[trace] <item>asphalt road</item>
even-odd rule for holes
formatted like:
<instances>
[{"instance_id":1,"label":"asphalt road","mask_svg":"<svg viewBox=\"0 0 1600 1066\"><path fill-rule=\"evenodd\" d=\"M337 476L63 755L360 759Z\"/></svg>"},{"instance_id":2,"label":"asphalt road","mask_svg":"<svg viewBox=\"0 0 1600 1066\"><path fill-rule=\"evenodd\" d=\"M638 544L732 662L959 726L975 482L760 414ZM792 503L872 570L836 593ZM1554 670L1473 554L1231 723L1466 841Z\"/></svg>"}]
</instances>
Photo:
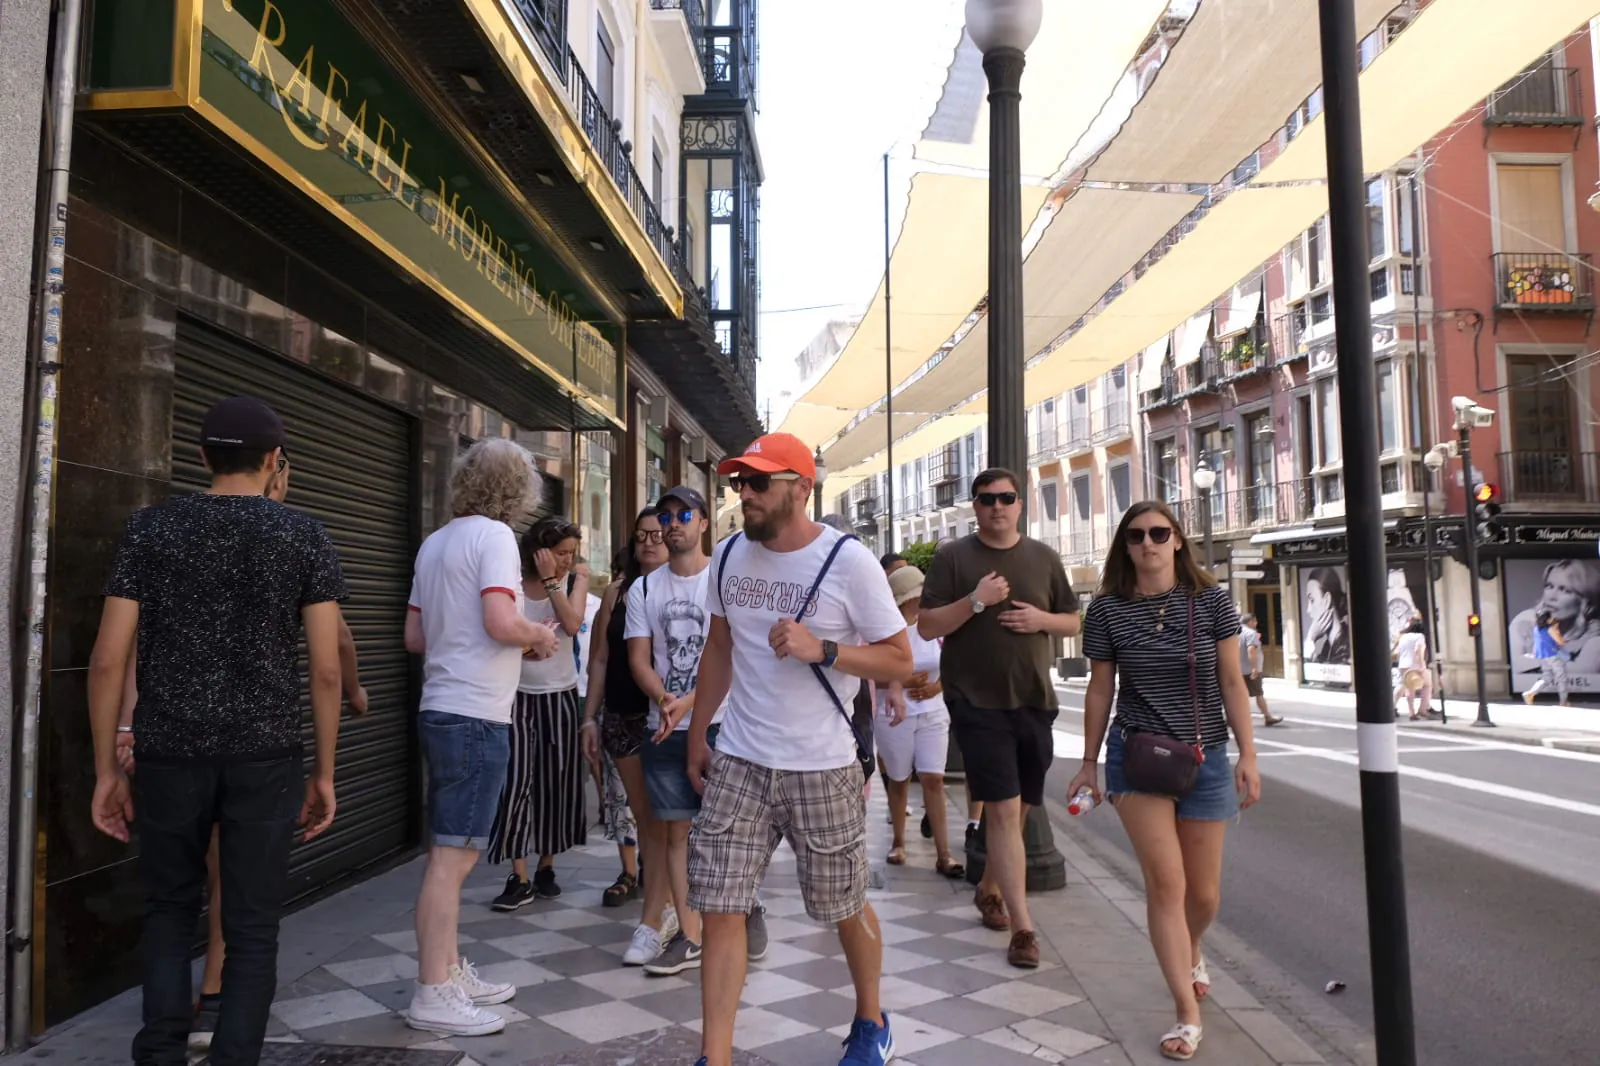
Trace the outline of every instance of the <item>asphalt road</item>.
<instances>
[{"instance_id":1,"label":"asphalt road","mask_svg":"<svg viewBox=\"0 0 1600 1066\"><path fill-rule=\"evenodd\" d=\"M1401 728L1402 806L1418 1060L1424 1066L1600 1064L1600 1030L1593 1021L1600 974L1600 757ZM1370 1033L1372 1007L1353 711L1278 700L1273 709L1290 717L1284 726L1257 731L1264 780L1263 801L1230 830L1220 924ZM1064 689L1050 793L1060 798L1081 756L1081 690ZM1109 807L1085 816L1081 825L1131 855L1126 837ZM1346 983L1337 997L1320 992L1331 979Z\"/></svg>"}]
</instances>

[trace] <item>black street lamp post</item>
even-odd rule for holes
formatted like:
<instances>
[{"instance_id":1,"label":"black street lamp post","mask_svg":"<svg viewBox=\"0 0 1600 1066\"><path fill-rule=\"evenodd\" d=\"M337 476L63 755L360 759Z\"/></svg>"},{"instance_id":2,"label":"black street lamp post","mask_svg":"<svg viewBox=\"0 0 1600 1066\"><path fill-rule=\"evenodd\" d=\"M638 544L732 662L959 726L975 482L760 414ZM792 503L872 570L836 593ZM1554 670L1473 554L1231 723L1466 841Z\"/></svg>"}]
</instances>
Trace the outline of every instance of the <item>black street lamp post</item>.
<instances>
[{"instance_id":1,"label":"black street lamp post","mask_svg":"<svg viewBox=\"0 0 1600 1066\"><path fill-rule=\"evenodd\" d=\"M1020 160L1020 86L1027 48L1037 35L1043 16L1044 0L967 0L965 8L966 31L981 53L989 87L988 286L988 340L987 363L989 465L1003 467L1025 478L1027 450L1024 392L1021 165ZM1065 860L1055 848L1048 815L1043 808L1030 808L1024 826L1028 891L1041 891L1065 886ZM985 864L986 819L967 855L968 882L978 883ZM1026 494L1024 490L1020 529L1027 530Z\"/></svg>"},{"instance_id":2,"label":"black street lamp post","mask_svg":"<svg viewBox=\"0 0 1600 1066\"><path fill-rule=\"evenodd\" d=\"M1447 722L1446 697L1443 679L1442 660L1438 634L1438 613L1435 599L1434 534L1431 523L1431 496L1432 482L1447 461L1448 445L1436 445L1425 454L1423 462L1425 470L1423 477L1425 592L1426 625L1429 654L1428 669L1436 676L1438 704L1441 722Z\"/></svg>"},{"instance_id":3,"label":"black street lamp post","mask_svg":"<svg viewBox=\"0 0 1600 1066\"><path fill-rule=\"evenodd\" d=\"M1474 508L1475 479L1471 451L1471 410L1484 410L1461 398L1456 399L1457 414L1455 426L1458 432L1458 451L1462 464L1465 505L1465 530L1464 559L1468 570L1471 604L1477 695L1477 714L1472 726L1492 729L1495 725L1490 716L1486 694L1486 665L1484 640L1482 631L1481 578L1479 567L1479 536Z\"/></svg>"},{"instance_id":4,"label":"black street lamp post","mask_svg":"<svg viewBox=\"0 0 1600 1066\"><path fill-rule=\"evenodd\" d=\"M1193 474L1193 483L1200 496L1201 514L1205 566L1208 571L1215 569L1214 557L1213 528L1214 521L1212 492L1218 477L1218 473L1216 460L1206 455L1202 455Z\"/></svg>"}]
</instances>

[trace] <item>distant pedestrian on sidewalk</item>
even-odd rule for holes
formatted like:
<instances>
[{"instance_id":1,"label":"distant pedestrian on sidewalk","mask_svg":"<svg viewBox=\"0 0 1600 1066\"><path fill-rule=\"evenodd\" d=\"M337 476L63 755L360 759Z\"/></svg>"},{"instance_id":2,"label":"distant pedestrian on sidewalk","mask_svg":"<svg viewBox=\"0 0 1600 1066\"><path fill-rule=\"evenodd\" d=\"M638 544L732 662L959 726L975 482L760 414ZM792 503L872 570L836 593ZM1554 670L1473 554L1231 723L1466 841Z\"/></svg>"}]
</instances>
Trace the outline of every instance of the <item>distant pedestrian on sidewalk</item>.
<instances>
[{"instance_id":1,"label":"distant pedestrian on sidewalk","mask_svg":"<svg viewBox=\"0 0 1600 1066\"><path fill-rule=\"evenodd\" d=\"M1264 692L1263 673L1264 666L1262 642L1257 615L1247 612L1241 619L1242 627L1239 636L1240 663L1249 695L1254 698L1262 714L1266 726L1275 726L1283 721L1283 717L1272 715Z\"/></svg>"},{"instance_id":2,"label":"distant pedestrian on sidewalk","mask_svg":"<svg viewBox=\"0 0 1600 1066\"><path fill-rule=\"evenodd\" d=\"M91 812L97 829L125 843L137 810L140 872L146 888L142 1028L133 1042L133 1059L143 1066L183 1063L193 1017L191 957L207 876L206 855L215 825L218 830L222 930L229 954L210 1060L224 1066L257 1062L277 981L278 930L296 822L310 840L331 826L335 812L334 764L340 712L339 608L346 586L332 541L320 523L267 497L268 487L284 464L285 428L276 413L258 398L234 397L214 406L202 420L201 454L212 477L210 492L186 494L134 513L127 524L111 576L89 674L89 699L97 777ZM138 647L138 700L134 716L137 804L118 756L117 739L129 659ZM315 742L313 775L304 780L298 652L303 627L306 641Z\"/></svg>"},{"instance_id":3,"label":"distant pedestrian on sidewalk","mask_svg":"<svg viewBox=\"0 0 1600 1066\"><path fill-rule=\"evenodd\" d=\"M922 572L909 564L889 574L890 588L908 626L915 674L907 685L878 686L877 720L874 725L874 736L886 781L886 790L892 817L893 841L887 863L904 866L909 784L914 771L920 784L931 838L936 847L936 872L953 880L965 877L965 867L952 859L949 851L944 776L948 755L950 720L940 679L941 642L923 639L916 630L925 580Z\"/></svg>"},{"instance_id":4,"label":"distant pedestrian on sidewalk","mask_svg":"<svg viewBox=\"0 0 1600 1066\"><path fill-rule=\"evenodd\" d=\"M564 518L551 516L538 522L521 537L523 613L527 619L548 629L558 640L556 653L546 658L523 658L512 720L510 760L492 835L489 862L497 864L511 859L513 870L502 893L490 904L496 911L513 911L538 899L553 899L562 895L554 867L554 857L584 843L588 827L585 811L584 768L579 735L582 721L574 642L581 631L589 578L588 568L575 562L582 529ZM530 880L527 859L537 854L539 863Z\"/></svg>"},{"instance_id":5,"label":"distant pedestrian on sidewalk","mask_svg":"<svg viewBox=\"0 0 1600 1066\"><path fill-rule=\"evenodd\" d=\"M529 453L509 440L490 438L474 444L457 461L451 477L451 521L430 535L419 550L404 632L406 650L424 656L419 735L428 782L428 827L432 837L416 909L419 975L406 1017L411 1028L452 1036L488 1035L504 1029L505 1019L486 1008L515 996L515 985L484 981L460 953L458 938L461 888L490 838L510 756L511 721L524 656L547 659L557 652L558 640L550 627L524 616L522 566L513 527L538 501L541 482Z\"/></svg>"},{"instance_id":6,"label":"distant pedestrian on sidewalk","mask_svg":"<svg viewBox=\"0 0 1600 1066\"><path fill-rule=\"evenodd\" d=\"M1068 787L1069 797L1085 787L1100 799L1098 756L1106 741L1106 792L1116 807L1144 872L1150 940L1174 1000L1178 1024L1161 1039L1161 1054L1172 1059L1192 1059L1202 1037L1200 1004L1211 984L1200 944L1219 907L1225 827L1240 807L1256 803L1260 790L1248 694L1237 656L1238 614L1228 594L1196 561L1172 511L1164 503L1143 500L1126 511L1109 550L1100 587L1085 617L1083 647L1093 666L1085 701L1084 764ZM1186 787L1163 771L1181 765L1198 746L1205 757ZM1230 726L1240 753L1231 773L1226 750ZM1116 719L1109 722L1115 691Z\"/></svg>"},{"instance_id":7,"label":"distant pedestrian on sidewalk","mask_svg":"<svg viewBox=\"0 0 1600 1066\"><path fill-rule=\"evenodd\" d=\"M894 1054L890 1026L879 1000L883 937L870 902L863 771L848 707L863 678L885 683L906 679L913 667L904 624L879 564L861 544L807 517L816 474L811 449L790 434L766 435L718 467L741 499L745 533L720 545L712 561L711 624L699 671L690 732L689 779L705 791L689 844L689 903L701 913L704 932L702 1066L731 1066L736 1017L747 970L746 919L779 840L790 841L806 912L813 921L836 926L852 978L855 1006L841 1066L883 1066ZM714 757L707 733L726 699L726 709Z\"/></svg>"},{"instance_id":8,"label":"distant pedestrian on sidewalk","mask_svg":"<svg viewBox=\"0 0 1600 1066\"><path fill-rule=\"evenodd\" d=\"M1420 720L1430 716L1433 690L1432 671L1425 626L1421 616L1412 618L1396 641L1394 651L1396 666L1399 676L1401 693L1405 699L1410 720ZM1417 700L1420 695L1421 710L1417 710Z\"/></svg>"},{"instance_id":9,"label":"distant pedestrian on sidewalk","mask_svg":"<svg viewBox=\"0 0 1600 1066\"><path fill-rule=\"evenodd\" d=\"M1558 693L1561 706L1570 706L1569 700L1566 641L1559 625L1549 611L1542 611L1536 616L1533 640L1533 657L1539 664L1542 676L1524 694L1525 702L1530 705L1534 703L1538 693L1547 687L1553 686Z\"/></svg>"},{"instance_id":10,"label":"distant pedestrian on sidewalk","mask_svg":"<svg viewBox=\"0 0 1600 1066\"><path fill-rule=\"evenodd\" d=\"M1045 776L1053 758L1053 724L1059 709L1051 674L1060 639L1080 632L1079 602L1068 582L1059 553L1019 531L1021 479L1009 470L994 468L976 474L971 486L978 532L940 545L932 562L922 596L918 630L923 640L942 640L941 677L955 737L963 754L969 799L984 803L987 865L974 897L986 927L1013 931L1007 956L1013 966L1032 968L1039 964L1039 947L1027 905L1023 826L1027 808L1043 806Z\"/></svg>"}]
</instances>

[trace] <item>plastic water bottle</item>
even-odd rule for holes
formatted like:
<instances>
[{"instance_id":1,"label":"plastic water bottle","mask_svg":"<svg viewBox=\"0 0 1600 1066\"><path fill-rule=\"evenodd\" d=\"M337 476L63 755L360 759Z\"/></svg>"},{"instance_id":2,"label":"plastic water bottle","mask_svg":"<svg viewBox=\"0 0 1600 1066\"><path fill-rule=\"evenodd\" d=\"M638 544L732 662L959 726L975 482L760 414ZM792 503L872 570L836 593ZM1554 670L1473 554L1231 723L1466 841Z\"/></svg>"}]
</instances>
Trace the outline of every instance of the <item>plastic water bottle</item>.
<instances>
[{"instance_id":1,"label":"plastic water bottle","mask_svg":"<svg viewBox=\"0 0 1600 1066\"><path fill-rule=\"evenodd\" d=\"M1072 797L1068 805L1069 815L1077 816L1085 814L1094 808L1096 804L1092 791L1085 787Z\"/></svg>"}]
</instances>

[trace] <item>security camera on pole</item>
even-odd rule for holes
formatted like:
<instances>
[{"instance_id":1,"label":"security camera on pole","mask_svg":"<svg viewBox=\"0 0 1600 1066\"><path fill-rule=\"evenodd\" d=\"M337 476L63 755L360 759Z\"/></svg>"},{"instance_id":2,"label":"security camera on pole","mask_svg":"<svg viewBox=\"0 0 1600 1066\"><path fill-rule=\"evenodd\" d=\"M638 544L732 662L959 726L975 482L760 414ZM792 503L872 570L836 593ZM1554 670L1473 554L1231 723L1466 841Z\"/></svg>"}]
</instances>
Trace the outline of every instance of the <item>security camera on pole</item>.
<instances>
[{"instance_id":1,"label":"security camera on pole","mask_svg":"<svg viewBox=\"0 0 1600 1066\"><path fill-rule=\"evenodd\" d=\"M1495 727L1489 715L1486 697L1486 668L1481 609L1481 575L1479 571L1479 544L1494 534L1493 521L1499 510L1497 488L1476 476L1471 457L1471 430L1492 427L1495 412L1466 397L1458 396L1451 401L1455 414L1454 427L1458 434L1457 447L1462 462L1463 484L1466 494L1465 560L1469 573L1471 604L1468 627L1474 643L1477 696L1477 716L1472 725L1479 727Z\"/></svg>"}]
</instances>

